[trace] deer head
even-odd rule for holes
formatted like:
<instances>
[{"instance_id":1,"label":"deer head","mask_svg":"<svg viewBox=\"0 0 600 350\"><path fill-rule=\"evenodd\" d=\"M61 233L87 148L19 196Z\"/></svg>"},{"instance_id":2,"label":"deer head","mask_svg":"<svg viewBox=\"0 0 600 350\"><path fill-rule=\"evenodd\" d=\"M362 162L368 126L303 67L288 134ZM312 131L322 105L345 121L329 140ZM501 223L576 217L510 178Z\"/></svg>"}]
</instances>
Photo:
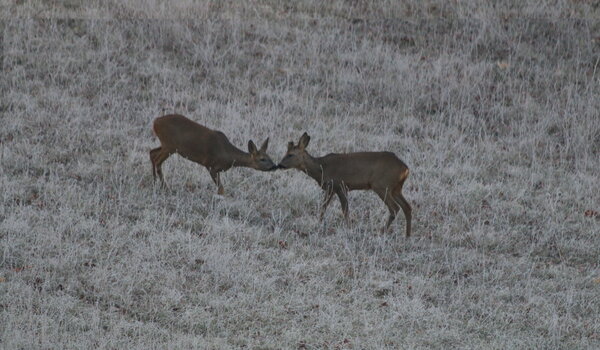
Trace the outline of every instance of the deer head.
<instances>
[{"instance_id":1,"label":"deer head","mask_svg":"<svg viewBox=\"0 0 600 350\"><path fill-rule=\"evenodd\" d=\"M278 168L271 159L266 152L269 141L268 137L263 143L259 150L251 139L248 143L248 150L250 154L252 160L251 167L257 170L265 171L269 171L274 170Z\"/></svg>"},{"instance_id":2,"label":"deer head","mask_svg":"<svg viewBox=\"0 0 600 350\"><path fill-rule=\"evenodd\" d=\"M310 140L310 136L305 132L300 138L296 146L293 142L289 142L288 145L287 152L279 163L278 168L285 169L292 168L303 169L306 167L306 163L310 156L305 149L308 144Z\"/></svg>"}]
</instances>

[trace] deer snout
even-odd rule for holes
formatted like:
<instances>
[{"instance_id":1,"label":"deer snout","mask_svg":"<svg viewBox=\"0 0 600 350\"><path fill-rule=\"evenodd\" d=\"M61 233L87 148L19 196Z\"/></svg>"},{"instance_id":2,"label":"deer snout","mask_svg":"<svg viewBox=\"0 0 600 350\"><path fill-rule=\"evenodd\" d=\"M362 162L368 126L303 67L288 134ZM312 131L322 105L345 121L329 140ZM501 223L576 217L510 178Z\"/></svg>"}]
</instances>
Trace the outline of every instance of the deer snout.
<instances>
[{"instance_id":1,"label":"deer snout","mask_svg":"<svg viewBox=\"0 0 600 350\"><path fill-rule=\"evenodd\" d=\"M277 164L276 164L270 160L269 161L266 165L267 171L272 171L277 169Z\"/></svg>"},{"instance_id":2,"label":"deer snout","mask_svg":"<svg viewBox=\"0 0 600 350\"><path fill-rule=\"evenodd\" d=\"M289 159L285 159L287 158L285 157L277 164L278 169L288 169L290 168Z\"/></svg>"},{"instance_id":3,"label":"deer snout","mask_svg":"<svg viewBox=\"0 0 600 350\"><path fill-rule=\"evenodd\" d=\"M276 169L277 165L269 158L263 157L265 158L256 159L254 164L253 167L258 170L265 171L271 171Z\"/></svg>"}]
</instances>

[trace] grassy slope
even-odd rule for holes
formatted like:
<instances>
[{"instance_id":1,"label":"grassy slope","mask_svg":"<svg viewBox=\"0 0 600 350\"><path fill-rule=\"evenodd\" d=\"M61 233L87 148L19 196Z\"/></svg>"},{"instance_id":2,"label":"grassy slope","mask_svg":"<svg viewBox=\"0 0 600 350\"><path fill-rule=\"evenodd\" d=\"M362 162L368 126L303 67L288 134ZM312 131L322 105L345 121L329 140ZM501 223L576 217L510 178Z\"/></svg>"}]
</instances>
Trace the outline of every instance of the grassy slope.
<instances>
[{"instance_id":1,"label":"grassy slope","mask_svg":"<svg viewBox=\"0 0 600 350\"><path fill-rule=\"evenodd\" d=\"M71 0L51 7L42 1L19 1L1 4L2 59L0 87L0 342L4 348L220 348L452 348L594 348L600 346L599 216L584 216L586 210L600 210L599 37L598 8L591 2L501 2L497 9L476 1L383 2L362 7L347 1L255 2L250 5L214 2L140 5L132 1L113 7ZM406 241L402 214L390 236L375 235L388 214L374 193L353 192L350 197L352 227L343 226L338 202L330 207L325 228L315 220L322 193L311 179L295 171L262 173L237 168L224 174L226 197L219 197L205 169L175 156L163 168L173 193L153 187L147 151L158 144L149 130L153 117L174 111L225 132L236 146L270 137L272 158L280 159L288 142L309 131L313 155L360 150L392 150L412 168L404 193L414 208L414 237Z\"/></svg>"}]
</instances>

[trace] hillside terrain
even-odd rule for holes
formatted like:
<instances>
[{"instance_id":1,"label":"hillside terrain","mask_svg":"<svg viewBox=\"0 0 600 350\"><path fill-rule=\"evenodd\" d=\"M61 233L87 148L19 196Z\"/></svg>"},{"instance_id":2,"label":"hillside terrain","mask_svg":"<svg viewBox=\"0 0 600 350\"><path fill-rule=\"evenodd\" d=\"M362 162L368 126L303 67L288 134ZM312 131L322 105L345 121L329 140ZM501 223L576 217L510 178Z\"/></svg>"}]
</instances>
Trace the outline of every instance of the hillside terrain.
<instances>
[{"instance_id":1,"label":"hillside terrain","mask_svg":"<svg viewBox=\"0 0 600 350\"><path fill-rule=\"evenodd\" d=\"M591 349L600 348L600 8L594 1L474 1L273 1L66 1L2 0L0 8L0 347L7 349L187 349L423 349ZM154 118L168 113L179 113L223 133L244 151L249 138L258 144L270 136L268 153L277 162L305 130L312 138L307 150L315 157L333 152L392 151L411 168L403 193L413 208L413 236L404 238L404 216L399 214L389 234L378 234L388 211L373 191L349 194L350 225L344 225L338 199L329 207L324 224L317 221L322 194L315 181L297 170L262 172L237 167L222 175L226 195L220 196L206 169L175 155L162 166L170 191L153 183L148 151L160 144L150 129Z\"/></svg>"}]
</instances>

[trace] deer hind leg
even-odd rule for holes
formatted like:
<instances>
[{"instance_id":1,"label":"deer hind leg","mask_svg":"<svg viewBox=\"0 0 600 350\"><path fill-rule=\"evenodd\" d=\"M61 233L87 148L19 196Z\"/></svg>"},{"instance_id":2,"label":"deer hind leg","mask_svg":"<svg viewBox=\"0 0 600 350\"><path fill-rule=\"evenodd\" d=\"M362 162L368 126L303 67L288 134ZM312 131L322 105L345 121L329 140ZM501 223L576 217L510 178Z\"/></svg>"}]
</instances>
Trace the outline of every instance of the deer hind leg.
<instances>
[{"instance_id":1,"label":"deer hind leg","mask_svg":"<svg viewBox=\"0 0 600 350\"><path fill-rule=\"evenodd\" d=\"M149 153L152 166L152 170L153 180L156 181L157 172L156 171L155 160L158 154L161 150L161 147L157 147L159 148L152 149Z\"/></svg>"},{"instance_id":2,"label":"deer hind leg","mask_svg":"<svg viewBox=\"0 0 600 350\"><path fill-rule=\"evenodd\" d=\"M400 206L394 198L391 192L387 189L383 189L381 190L375 190L378 196L380 197L387 207L389 211L389 216L387 222L382 229L382 233L388 231L391 224L394 220L396 216L398 211L400 210Z\"/></svg>"},{"instance_id":3,"label":"deer hind leg","mask_svg":"<svg viewBox=\"0 0 600 350\"><path fill-rule=\"evenodd\" d=\"M403 197L402 193L402 189L406 176L404 176L399 183L394 189L392 193L395 201L399 204L402 209L405 216L406 222L406 237L410 237L411 233L412 209L407 200Z\"/></svg>"},{"instance_id":4,"label":"deer hind leg","mask_svg":"<svg viewBox=\"0 0 600 350\"><path fill-rule=\"evenodd\" d=\"M161 182L161 186L166 189L166 183L165 183L162 171L162 163L174 152L170 152L163 147L159 147L150 151L150 155L152 163L153 168L153 172L154 180L157 174Z\"/></svg>"},{"instance_id":5,"label":"deer hind leg","mask_svg":"<svg viewBox=\"0 0 600 350\"><path fill-rule=\"evenodd\" d=\"M224 193L224 189L221 182L220 176L220 172L213 169L209 169L209 174L210 172L211 177L217 186L218 188L218 192L216 192L220 195L223 195Z\"/></svg>"},{"instance_id":6,"label":"deer hind leg","mask_svg":"<svg viewBox=\"0 0 600 350\"><path fill-rule=\"evenodd\" d=\"M395 201L399 204L402 209L405 216L406 222L406 237L410 237L411 233L412 210L412 208L411 207L401 193L395 193L394 196Z\"/></svg>"}]
</instances>

